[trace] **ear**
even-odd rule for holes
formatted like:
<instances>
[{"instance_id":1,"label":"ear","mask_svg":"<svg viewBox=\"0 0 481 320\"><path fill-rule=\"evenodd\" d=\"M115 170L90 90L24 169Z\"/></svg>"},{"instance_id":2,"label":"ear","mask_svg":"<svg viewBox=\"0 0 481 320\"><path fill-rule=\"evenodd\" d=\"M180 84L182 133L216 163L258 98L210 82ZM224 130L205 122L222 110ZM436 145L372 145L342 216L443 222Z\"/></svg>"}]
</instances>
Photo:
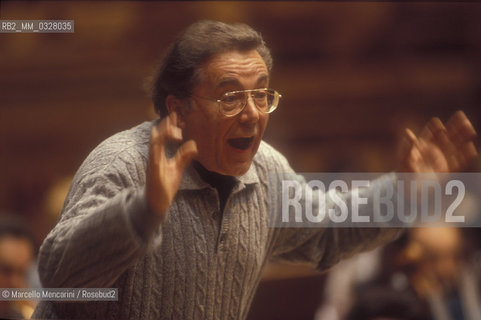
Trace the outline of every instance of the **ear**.
<instances>
[{"instance_id":1,"label":"ear","mask_svg":"<svg viewBox=\"0 0 481 320\"><path fill-rule=\"evenodd\" d=\"M173 95L167 95L165 103L166 103L166 107L169 114L173 112L177 113L177 123L180 128L184 128L185 126L185 101L176 97Z\"/></svg>"}]
</instances>

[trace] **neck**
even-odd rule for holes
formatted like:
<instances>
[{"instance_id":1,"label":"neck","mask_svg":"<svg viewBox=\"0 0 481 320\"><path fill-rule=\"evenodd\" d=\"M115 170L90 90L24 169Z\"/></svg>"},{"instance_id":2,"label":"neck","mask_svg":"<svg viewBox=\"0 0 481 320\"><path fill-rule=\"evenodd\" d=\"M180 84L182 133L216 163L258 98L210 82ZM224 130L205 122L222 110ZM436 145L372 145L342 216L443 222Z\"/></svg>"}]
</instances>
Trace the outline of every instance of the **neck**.
<instances>
[{"instance_id":1,"label":"neck","mask_svg":"<svg viewBox=\"0 0 481 320\"><path fill-rule=\"evenodd\" d=\"M212 186L216 188L223 185L227 184L231 184L234 182L234 178L231 176L223 175L219 173L207 170L202 164L197 161L193 161L193 166L195 169L199 174L204 181L208 183Z\"/></svg>"},{"instance_id":2,"label":"neck","mask_svg":"<svg viewBox=\"0 0 481 320\"><path fill-rule=\"evenodd\" d=\"M220 174L216 172L208 171L203 165L196 161L193 161L193 166L199 174L203 180L209 184L217 190L219 196L220 206L221 212L223 212L228 196L231 192L234 186L235 182L234 177Z\"/></svg>"}]
</instances>

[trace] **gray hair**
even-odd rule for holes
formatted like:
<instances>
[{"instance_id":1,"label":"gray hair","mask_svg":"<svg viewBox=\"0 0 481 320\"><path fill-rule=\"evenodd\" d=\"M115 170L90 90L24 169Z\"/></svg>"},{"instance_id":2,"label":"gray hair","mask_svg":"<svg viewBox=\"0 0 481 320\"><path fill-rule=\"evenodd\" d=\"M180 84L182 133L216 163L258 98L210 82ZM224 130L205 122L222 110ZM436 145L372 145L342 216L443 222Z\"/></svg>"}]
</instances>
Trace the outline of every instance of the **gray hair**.
<instances>
[{"instance_id":1,"label":"gray hair","mask_svg":"<svg viewBox=\"0 0 481 320\"><path fill-rule=\"evenodd\" d=\"M231 24L216 21L202 20L189 26L173 44L166 51L154 76L152 86L152 98L155 110L162 118L168 114L165 102L167 95L173 95L180 99L190 97L193 89L200 81L200 67L206 61L217 54L235 50L242 51L256 50L263 59L270 73L272 66L272 58L269 50L266 46L262 36L248 25L239 23Z\"/></svg>"}]
</instances>

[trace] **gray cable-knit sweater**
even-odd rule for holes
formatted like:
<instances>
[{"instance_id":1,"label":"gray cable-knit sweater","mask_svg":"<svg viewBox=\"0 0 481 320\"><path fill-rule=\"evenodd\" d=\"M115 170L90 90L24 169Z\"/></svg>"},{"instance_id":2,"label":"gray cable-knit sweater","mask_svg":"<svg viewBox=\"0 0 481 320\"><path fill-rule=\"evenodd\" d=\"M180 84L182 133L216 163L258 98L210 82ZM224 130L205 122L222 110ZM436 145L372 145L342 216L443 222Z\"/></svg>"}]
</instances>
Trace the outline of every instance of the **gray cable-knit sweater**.
<instances>
[{"instance_id":1,"label":"gray cable-knit sweater","mask_svg":"<svg viewBox=\"0 0 481 320\"><path fill-rule=\"evenodd\" d=\"M284 157L266 143L262 142L248 173L236 179L236 184L227 200L224 212L220 213L217 191L201 179L193 167L188 167L184 173L179 190L169 210L167 221L162 224L147 208L143 193L151 121L138 126L115 135L101 143L86 159L76 174L62 211L60 220L44 241L39 253L39 274L44 287L114 287L119 289L119 300L115 302L77 302L57 303L45 301L38 304L33 318L54 319L245 319L261 277L264 265L271 258L307 263L322 271L337 263L340 259L391 239L397 233L394 229L270 228L267 221L269 212L280 210L280 196L277 188L268 182L268 174L293 172Z\"/></svg>"}]
</instances>

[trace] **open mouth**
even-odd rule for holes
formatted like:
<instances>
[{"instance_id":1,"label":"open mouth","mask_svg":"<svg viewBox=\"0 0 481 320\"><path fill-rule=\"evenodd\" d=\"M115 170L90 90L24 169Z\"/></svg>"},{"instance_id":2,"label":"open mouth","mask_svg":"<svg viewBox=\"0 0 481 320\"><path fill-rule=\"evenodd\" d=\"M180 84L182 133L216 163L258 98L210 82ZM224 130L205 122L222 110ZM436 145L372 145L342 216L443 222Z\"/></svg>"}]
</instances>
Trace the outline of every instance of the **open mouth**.
<instances>
[{"instance_id":1,"label":"open mouth","mask_svg":"<svg viewBox=\"0 0 481 320\"><path fill-rule=\"evenodd\" d=\"M237 149L242 150L247 150L251 145L254 139L254 137L246 137L244 138L236 138L228 139L228 141L229 145Z\"/></svg>"}]
</instances>

